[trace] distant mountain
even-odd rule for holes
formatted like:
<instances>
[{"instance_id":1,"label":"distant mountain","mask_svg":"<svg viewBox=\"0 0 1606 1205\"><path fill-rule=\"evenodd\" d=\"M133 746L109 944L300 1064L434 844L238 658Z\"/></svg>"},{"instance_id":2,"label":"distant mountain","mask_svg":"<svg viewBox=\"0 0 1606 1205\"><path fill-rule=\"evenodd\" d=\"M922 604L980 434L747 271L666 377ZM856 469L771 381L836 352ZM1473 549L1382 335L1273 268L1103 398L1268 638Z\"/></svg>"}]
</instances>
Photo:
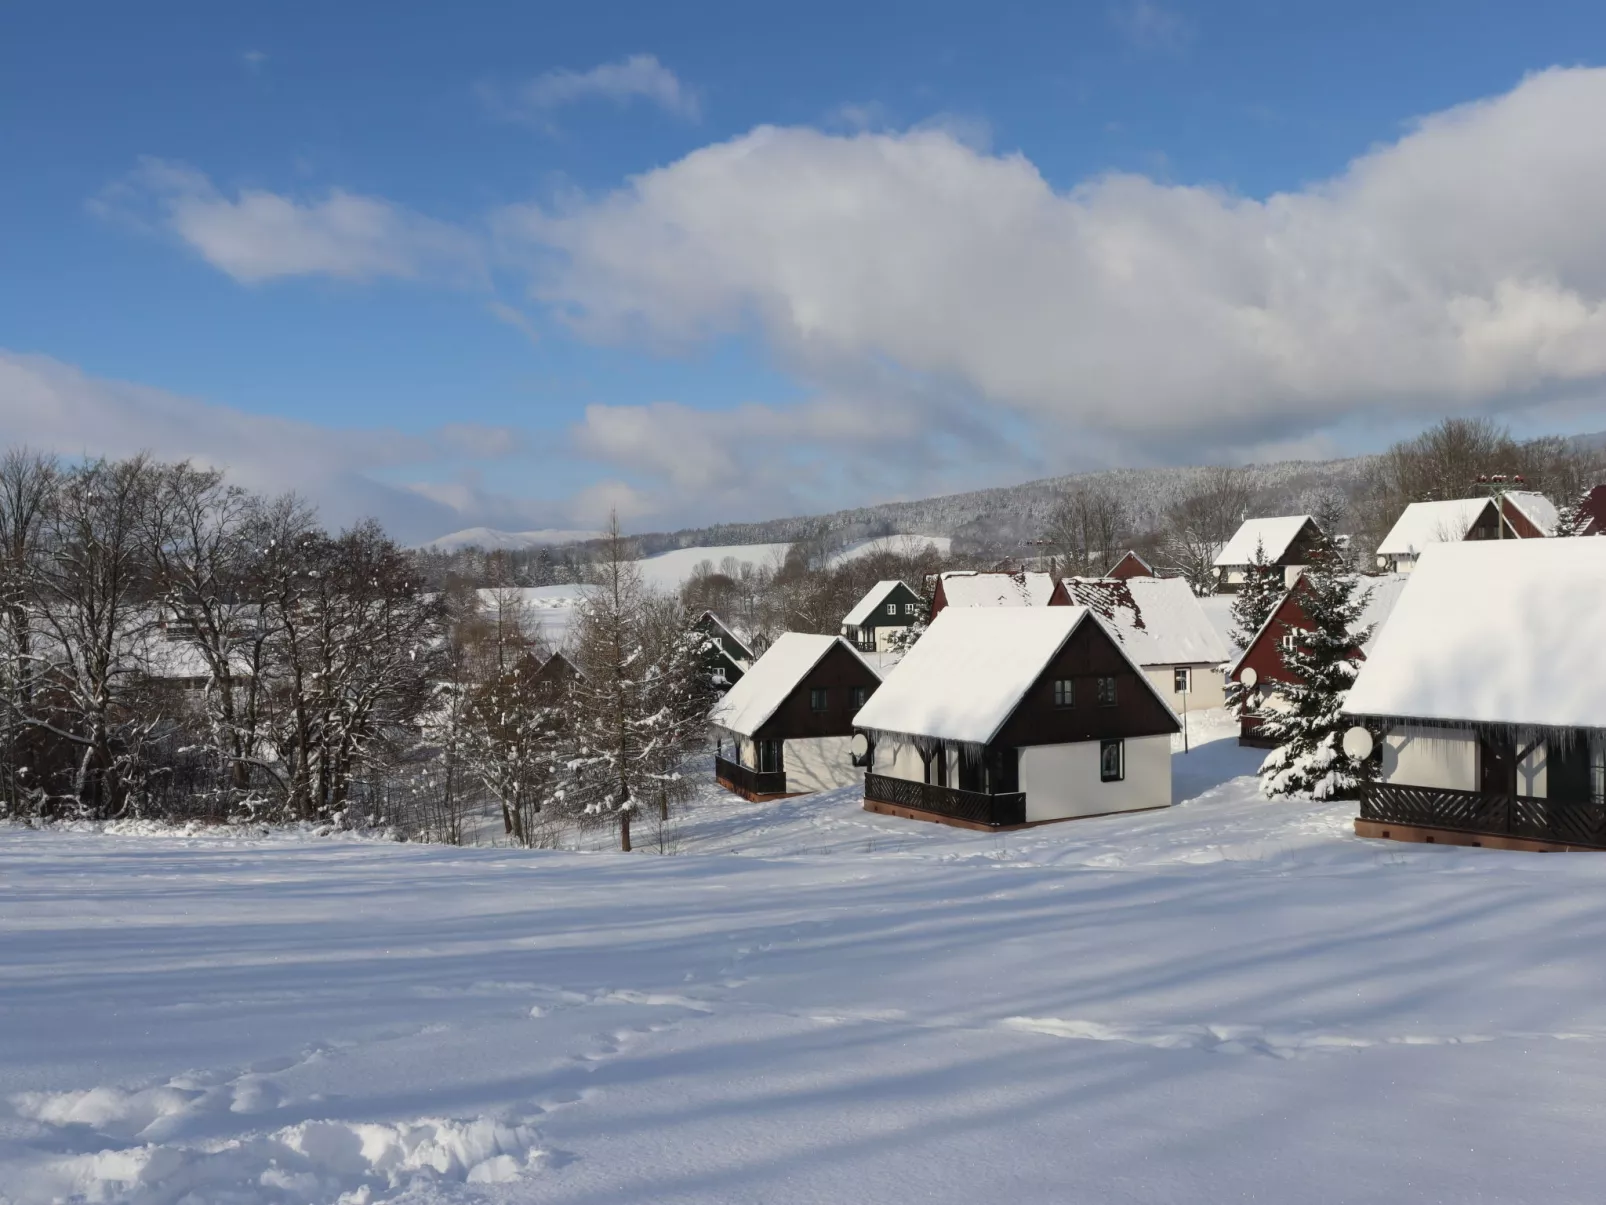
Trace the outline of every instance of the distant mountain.
<instances>
[{"instance_id":1,"label":"distant mountain","mask_svg":"<svg viewBox=\"0 0 1606 1205\"><path fill-rule=\"evenodd\" d=\"M440 537L421 546L426 549L452 553L467 548L477 548L487 551L516 551L578 542L602 537L600 532L551 529L521 532L508 532L482 526L462 530Z\"/></svg>"}]
</instances>

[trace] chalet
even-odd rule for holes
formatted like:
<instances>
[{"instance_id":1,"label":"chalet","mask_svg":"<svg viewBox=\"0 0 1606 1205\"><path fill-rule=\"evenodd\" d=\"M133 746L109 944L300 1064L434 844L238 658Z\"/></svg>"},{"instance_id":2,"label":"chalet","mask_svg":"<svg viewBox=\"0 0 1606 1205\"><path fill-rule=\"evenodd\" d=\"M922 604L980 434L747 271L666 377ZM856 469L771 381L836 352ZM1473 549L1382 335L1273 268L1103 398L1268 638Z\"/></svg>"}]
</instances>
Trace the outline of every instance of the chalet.
<instances>
[{"instance_id":1,"label":"chalet","mask_svg":"<svg viewBox=\"0 0 1606 1205\"><path fill-rule=\"evenodd\" d=\"M865 737L861 750L872 766L865 777L865 808L872 811L981 829L1011 828L1047 821L1169 806L1171 799L1171 735L1181 729L1177 717L1112 632L1088 607L1068 606L1007 613L955 607L939 616L859 715L855 725Z\"/></svg>"},{"instance_id":2,"label":"chalet","mask_svg":"<svg viewBox=\"0 0 1606 1205\"><path fill-rule=\"evenodd\" d=\"M1063 606L1071 605L1060 583L1049 573L1029 571L947 571L933 575L931 615L933 621L946 607L977 608Z\"/></svg>"},{"instance_id":3,"label":"chalet","mask_svg":"<svg viewBox=\"0 0 1606 1205\"><path fill-rule=\"evenodd\" d=\"M725 787L750 799L759 800L851 785L859 775L853 744L855 715L881 684L880 676L849 643L836 636L785 632L713 708L709 716L719 739L715 778Z\"/></svg>"},{"instance_id":4,"label":"chalet","mask_svg":"<svg viewBox=\"0 0 1606 1205\"><path fill-rule=\"evenodd\" d=\"M555 652L528 678L528 684L532 689L543 690L562 690L583 677L582 673L563 652Z\"/></svg>"},{"instance_id":5,"label":"chalet","mask_svg":"<svg viewBox=\"0 0 1606 1205\"><path fill-rule=\"evenodd\" d=\"M1428 547L1348 696L1343 710L1365 728L1351 733L1353 755L1365 756L1368 744L1380 744L1378 780L1364 786L1356 830L1361 836L1528 849L1606 848L1606 640L1602 640L1601 607L1606 594L1606 540L1505 540Z\"/></svg>"},{"instance_id":6,"label":"chalet","mask_svg":"<svg viewBox=\"0 0 1606 1205\"><path fill-rule=\"evenodd\" d=\"M751 666L755 658L749 646L739 639L714 612L705 610L693 624L693 629L707 638L709 645L703 656L714 689L723 691L738 682Z\"/></svg>"},{"instance_id":7,"label":"chalet","mask_svg":"<svg viewBox=\"0 0 1606 1205\"><path fill-rule=\"evenodd\" d=\"M841 636L862 652L888 652L889 639L905 632L925 615L925 604L918 594L901 580L885 580L879 582L867 592L842 620Z\"/></svg>"},{"instance_id":8,"label":"chalet","mask_svg":"<svg viewBox=\"0 0 1606 1205\"><path fill-rule=\"evenodd\" d=\"M1218 593L1237 593L1257 556L1257 550L1267 564L1282 571L1285 586L1291 584L1299 568L1310 563L1314 555L1333 550L1330 539L1309 515L1247 519L1217 555L1213 563Z\"/></svg>"},{"instance_id":9,"label":"chalet","mask_svg":"<svg viewBox=\"0 0 1606 1205\"><path fill-rule=\"evenodd\" d=\"M1158 575L1152 566L1136 552L1128 550L1104 576L1111 579L1125 580L1137 577L1157 577Z\"/></svg>"},{"instance_id":10,"label":"chalet","mask_svg":"<svg viewBox=\"0 0 1606 1205\"><path fill-rule=\"evenodd\" d=\"M1235 681L1255 692L1256 704L1244 711L1240 723L1239 745L1266 748L1275 743L1258 734L1266 712L1278 710L1283 703L1279 690L1300 681L1284 663L1282 652L1293 647L1300 633L1311 625L1300 601L1309 587L1301 577L1286 593L1248 645L1226 669L1225 681ZM1405 575L1397 574L1374 578L1358 577L1357 589L1368 591L1366 602L1354 628L1355 634L1367 633L1365 640L1358 640L1351 653L1359 660L1365 660L1391 614L1407 580Z\"/></svg>"},{"instance_id":11,"label":"chalet","mask_svg":"<svg viewBox=\"0 0 1606 1205\"><path fill-rule=\"evenodd\" d=\"M1152 684L1175 711L1223 706L1225 702L1223 668L1231 652L1186 581L1179 578L1133 577L1125 580L1084 578L1066 578L1063 584L1072 602L1092 608L1120 640L1127 654L1139 665Z\"/></svg>"},{"instance_id":12,"label":"chalet","mask_svg":"<svg viewBox=\"0 0 1606 1205\"><path fill-rule=\"evenodd\" d=\"M1489 497L1410 503L1376 550L1376 563L1381 572L1411 572L1426 546L1443 543L1547 537L1555 528L1558 513L1554 505L1540 493L1512 491L1499 498Z\"/></svg>"}]
</instances>

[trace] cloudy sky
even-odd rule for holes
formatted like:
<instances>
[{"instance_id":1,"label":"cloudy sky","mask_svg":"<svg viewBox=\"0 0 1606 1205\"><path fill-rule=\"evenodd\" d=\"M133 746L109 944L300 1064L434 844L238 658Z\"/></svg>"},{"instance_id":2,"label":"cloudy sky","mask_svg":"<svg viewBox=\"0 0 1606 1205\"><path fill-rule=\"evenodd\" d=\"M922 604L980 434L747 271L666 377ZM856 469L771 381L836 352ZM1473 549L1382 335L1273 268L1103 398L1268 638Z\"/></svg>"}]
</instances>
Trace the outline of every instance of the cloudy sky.
<instances>
[{"instance_id":1,"label":"cloudy sky","mask_svg":"<svg viewBox=\"0 0 1606 1205\"><path fill-rule=\"evenodd\" d=\"M0 51L0 440L78 455L146 450L228 466L247 485L305 492L337 523L375 513L410 541L481 523L511 529L590 527L613 506L634 529L781 515L1107 466L1337 454L1374 448L1448 413L1488 413L1524 432L1606 429L1606 12L1595 2L1183 3L856 3L752 4L510 4L34 5L8 11Z\"/></svg>"}]
</instances>

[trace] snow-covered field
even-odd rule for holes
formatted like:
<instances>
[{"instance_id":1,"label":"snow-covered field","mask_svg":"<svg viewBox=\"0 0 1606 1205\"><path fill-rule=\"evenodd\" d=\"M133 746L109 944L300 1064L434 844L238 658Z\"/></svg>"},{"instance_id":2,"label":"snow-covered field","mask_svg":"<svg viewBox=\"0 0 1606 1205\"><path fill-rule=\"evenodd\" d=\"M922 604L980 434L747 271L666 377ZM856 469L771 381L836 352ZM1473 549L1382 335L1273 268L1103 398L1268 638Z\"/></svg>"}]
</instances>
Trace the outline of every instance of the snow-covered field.
<instances>
[{"instance_id":1,"label":"snow-covered field","mask_svg":"<svg viewBox=\"0 0 1606 1205\"><path fill-rule=\"evenodd\" d=\"M790 545L786 543L678 548L644 558L638 564L643 581L657 590L676 591L690 577L698 564L706 560L718 569L727 557L757 567L775 567L783 561ZM831 565L839 565L877 551L888 551L911 555L927 544L933 545L945 556L951 547L950 538L908 535L892 535L858 541L848 545L831 558Z\"/></svg>"},{"instance_id":2,"label":"snow-covered field","mask_svg":"<svg viewBox=\"0 0 1606 1205\"><path fill-rule=\"evenodd\" d=\"M1180 807L993 836L864 814L853 790L756 806L707 790L671 836L672 857L429 847L348 839L0 830L0 1199L165 1202L1025 1202L1596 1202L1606 1179L1602 1083L1606 1083L1606 873L1602 858L1362 842L1351 836L1349 805L1265 803L1246 777L1256 755L1221 739L1175 756Z\"/></svg>"}]
</instances>

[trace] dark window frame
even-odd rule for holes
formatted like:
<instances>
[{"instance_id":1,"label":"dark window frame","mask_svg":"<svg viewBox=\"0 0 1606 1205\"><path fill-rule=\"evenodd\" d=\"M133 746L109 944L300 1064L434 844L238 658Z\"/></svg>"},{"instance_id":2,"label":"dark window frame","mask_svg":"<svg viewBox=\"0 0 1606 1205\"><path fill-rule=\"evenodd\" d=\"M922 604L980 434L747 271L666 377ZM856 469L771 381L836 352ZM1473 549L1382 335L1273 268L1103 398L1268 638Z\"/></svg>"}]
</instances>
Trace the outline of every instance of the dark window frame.
<instances>
[{"instance_id":1,"label":"dark window frame","mask_svg":"<svg viewBox=\"0 0 1606 1205\"><path fill-rule=\"evenodd\" d=\"M1105 783L1125 781L1124 738L1108 738L1100 741L1099 759L1100 765L1100 781ZM1113 771L1110 762L1112 752L1114 756Z\"/></svg>"},{"instance_id":2,"label":"dark window frame","mask_svg":"<svg viewBox=\"0 0 1606 1205\"><path fill-rule=\"evenodd\" d=\"M1097 679L1097 694L1099 705L1103 707L1116 707L1118 703L1118 692L1117 679L1112 676L1102 676Z\"/></svg>"},{"instance_id":3,"label":"dark window frame","mask_svg":"<svg viewBox=\"0 0 1606 1205\"><path fill-rule=\"evenodd\" d=\"M810 711L815 714L821 714L829 711L829 693L828 688L820 687L810 688Z\"/></svg>"},{"instance_id":4,"label":"dark window frame","mask_svg":"<svg viewBox=\"0 0 1606 1205\"><path fill-rule=\"evenodd\" d=\"M1053 706L1057 709L1066 709L1075 707L1075 688L1073 679L1066 678L1052 680L1052 692Z\"/></svg>"}]
</instances>

